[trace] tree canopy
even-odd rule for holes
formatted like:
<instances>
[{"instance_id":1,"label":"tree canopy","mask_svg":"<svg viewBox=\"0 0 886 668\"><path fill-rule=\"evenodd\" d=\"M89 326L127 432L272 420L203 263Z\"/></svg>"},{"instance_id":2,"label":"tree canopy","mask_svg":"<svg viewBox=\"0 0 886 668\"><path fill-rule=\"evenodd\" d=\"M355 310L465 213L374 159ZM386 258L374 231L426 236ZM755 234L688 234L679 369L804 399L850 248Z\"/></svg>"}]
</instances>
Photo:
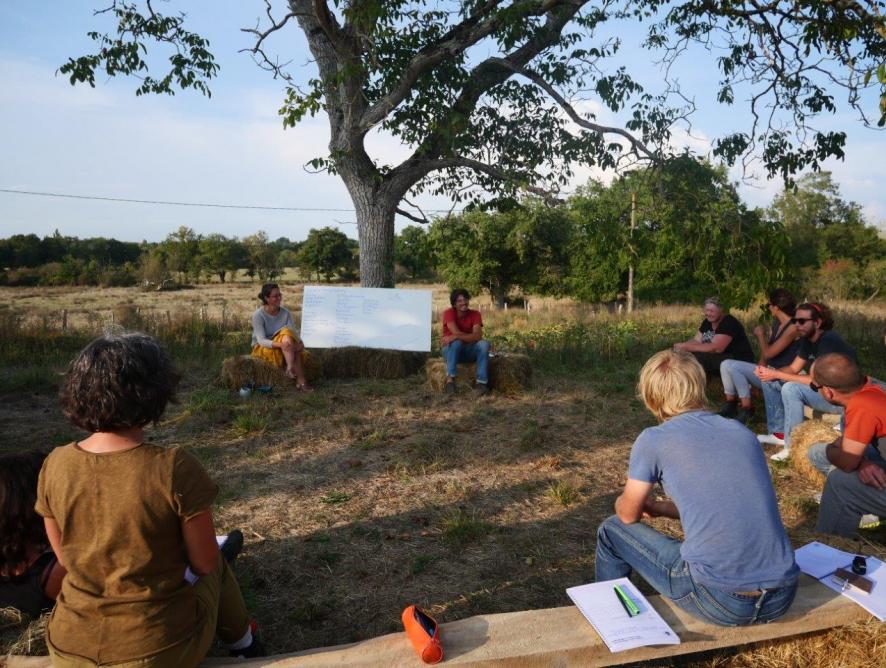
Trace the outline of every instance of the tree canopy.
<instances>
[{"instance_id":1,"label":"tree canopy","mask_svg":"<svg viewBox=\"0 0 886 668\"><path fill-rule=\"evenodd\" d=\"M626 289L628 263L635 265L635 291L642 300L661 299L675 301L698 300L715 293L734 305L745 306L758 294L765 291L783 279L787 241L779 223L765 220L759 212L749 211L741 201L722 167L717 168L689 157L669 161L657 172L634 171L606 186L592 182L569 201L578 229L571 254L570 291L588 301L613 299ZM637 198L637 228L631 233L629 221L632 192Z\"/></svg>"},{"instance_id":2,"label":"tree canopy","mask_svg":"<svg viewBox=\"0 0 886 668\"><path fill-rule=\"evenodd\" d=\"M646 27L645 48L668 64L694 45L710 50L720 76L714 98L727 106L749 98L752 125L714 140L714 154L729 162L750 156L759 156L768 172L788 177L831 156L842 157L845 132L816 130L813 119L842 105L857 110L865 122L886 120L886 95L874 113L864 105L863 88L877 85L886 93L886 33L879 0L802 0L792 3L752 0L634 0L625 4L607 0L462 0L445 3L369 0L289 0L282 9L266 0L266 19L245 30L254 40L249 48L259 66L286 82L282 116L284 126L292 126L308 115L326 113L330 127L329 153L311 163L340 175L354 202L360 241L361 282L369 286L393 285L395 213L425 222L423 216L404 209L410 195L425 190L475 202L490 193L505 199L526 191L549 195L569 180L575 163L612 167L629 162L654 162L671 151L670 132L691 115L692 105L666 73L664 90L647 91L618 59L618 26L641 21ZM74 82L94 84L96 73L139 76L138 94L192 88L209 95L209 81L219 71L206 38L186 29L185 14L164 16L149 2L114 0L106 10L117 17L116 33L89 33L98 45L96 52L71 59L59 69ZM412 152L398 165L386 165L368 155L365 139L378 127L400 139ZM292 24L300 27L313 58L309 80L288 68L293 53L275 54ZM590 98L621 117L620 125L606 127L577 103ZM168 66L158 75L151 68L146 46L171 48Z\"/></svg>"}]
</instances>

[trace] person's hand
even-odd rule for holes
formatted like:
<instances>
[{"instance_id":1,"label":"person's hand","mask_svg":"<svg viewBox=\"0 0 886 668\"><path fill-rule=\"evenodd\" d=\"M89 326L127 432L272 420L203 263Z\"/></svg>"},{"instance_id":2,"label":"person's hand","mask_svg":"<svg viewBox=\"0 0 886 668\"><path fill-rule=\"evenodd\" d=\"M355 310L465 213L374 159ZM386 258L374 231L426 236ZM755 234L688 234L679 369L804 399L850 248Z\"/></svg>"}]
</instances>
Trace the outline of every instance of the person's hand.
<instances>
[{"instance_id":1,"label":"person's hand","mask_svg":"<svg viewBox=\"0 0 886 668\"><path fill-rule=\"evenodd\" d=\"M755 335L759 337L763 337L765 334L765 328L761 325L756 325L752 330Z\"/></svg>"},{"instance_id":2,"label":"person's hand","mask_svg":"<svg viewBox=\"0 0 886 668\"><path fill-rule=\"evenodd\" d=\"M451 336L443 336L441 339L441 347L445 347L449 345L454 339L455 341L455 337L450 335Z\"/></svg>"},{"instance_id":3,"label":"person's hand","mask_svg":"<svg viewBox=\"0 0 886 668\"><path fill-rule=\"evenodd\" d=\"M762 381L766 382L776 380L778 380L778 371L766 366L760 365L755 368L754 374Z\"/></svg>"},{"instance_id":4,"label":"person's hand","mask_svg":"<svg viewBox=\"0 0 886 668\"><path fill-rule=\"evenodd\" d=\"M684 343L677 343L673 345L673 350L675 351L679 351L684 350Z\"/></svg>"},{"instance_id":5,"label":"person's hand","mask_svg":"<svg viewBox=\"0 0 886 668\"><path fill-rule=\"evenodd\" d=\"M874 487L880 490L886 489L886 471L875 463L869 460L863 460L856 471L859 479L863 484Z\"/></svg>"}]
</instances>

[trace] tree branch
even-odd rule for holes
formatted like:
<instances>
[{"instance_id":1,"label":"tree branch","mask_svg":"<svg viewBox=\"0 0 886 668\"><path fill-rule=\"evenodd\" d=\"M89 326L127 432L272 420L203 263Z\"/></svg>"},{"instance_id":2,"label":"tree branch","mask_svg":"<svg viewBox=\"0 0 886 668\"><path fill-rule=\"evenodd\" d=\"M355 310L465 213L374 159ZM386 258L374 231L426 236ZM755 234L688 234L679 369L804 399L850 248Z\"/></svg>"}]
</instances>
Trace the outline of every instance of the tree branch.
<instances>
[{"instance_id":1,"label":"tree branch","mask_svg":"<svg viewBox=\"0 0 886 668\"><path fill-rule=\"evenodd\" d=\"M242 52L247 52L251 53L255 62L264 70L272 72L275 78L279 77L288 82L293 79L284 69L291 61L281 64L277 61L272 61L263 48L264 41L271 35L280 30L292 19L298 15L295 11L291 11L278 21L273 18L270 0L265 0L266 12L271 26L266 30L260 31L258 21L255 28L241 28L241 31L256 36L256 41L253 47L239 50Z\"/></svg>"},{"instance_id":2,"label":"tree branch","mask_svg":"<svg viewBox=\"0 0 886 668\"><path fill-rule=\"evenodd\" d=\"M367 109L359 123L360 131L365 133L381 121L408 96L418 78L424 73L444 60L461 54L470 47L491 34L500 27L504 19L497 13L480 22L482 17L495 9L501 0L489 0L470 16L443 35L435 42L426 46L413 56L400 79L390 92ZM540 16L552 11L563 4L567 0L529 0L526 4L535 6L526 14Z\"/></svg>"},{"instance_id":3,"label":"tree branch","mask_svg":"<svg viewBox=\"0 0 886 668\"><path fill-rule=\"evenodd\" d=\"M498 58L490 58L487 62L500 65L524 76L541 88L565 111L572 121L584 129L601 134L615 134L627 139L635 153L642 154L651 161L655 162L656 156L644 144L624 129L602 125L588 121L580 116L573 107L553 86L537 73L504 59Z\"/></svg>"},{"instance_id":4,"label":"tree branch","mask_svg":"<svg viewBox=\"0 0 886 668\"><path fill-rule=\"evenodd\" d=\"M523 67L537 55L558 41L564 27L588 0L567 0L558 7L558 11L549 13L546 22L531 35L524 44L513 51L503 59L493 57L483 61L474 68L457 99L441 117L441 121L435 130L429 133L408 159L395 168L387 177L392 181L409 181L409 185L403 189L404 194L416 181L408 175L415 169L423 170L425 165L437 158L444 152L448 138L456 135L459 129L457 125L469 118L481 96L494 86L502 83L515 73L512 67ZM501 64L502 59L508 63L508 68ZM433 170L424 171L423 176L428 173Z\"/></svg>"},{"instance_id":5,"label":"tree branch","mask_svg":"<svg viewBox=\"0 0 886 668\"><path fill-rule=\"evenodd\" d=\"M521 189L542 198L550 205L562 203L554 192L529 184L524 180L502 168L469 158L461 157L452 157L421 161L416 167L425 174L435 171L455 167L462 167L486 174L502 181L514 183Z\"/></svg>"}]
</instances>

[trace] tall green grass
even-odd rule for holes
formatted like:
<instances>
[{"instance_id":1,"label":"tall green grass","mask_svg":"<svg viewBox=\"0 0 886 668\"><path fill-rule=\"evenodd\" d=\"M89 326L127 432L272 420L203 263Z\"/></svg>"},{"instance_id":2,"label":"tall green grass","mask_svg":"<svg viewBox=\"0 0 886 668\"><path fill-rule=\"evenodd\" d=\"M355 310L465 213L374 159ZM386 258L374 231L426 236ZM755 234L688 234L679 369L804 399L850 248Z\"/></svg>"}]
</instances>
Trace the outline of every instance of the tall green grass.
<instances>
[{"instance_id":1,"label":"tall green grass","mask_svg":"<svg viewBox=\"0 0 886 668\"><path fill-rule=\"evenodd\" d=\"M62 330L59 323L46 319L26 319L15 313L0 309L0 393L10 393L23 390L48 391L53 389L70 362L83 347L107 328L114 331L142 331L155 337L163 344L178 366L187 373L208 369L218 370L224 357L247 351L241 326L234 330L232 321L224 324L219 321L200 318L197 314L174 317L140 316L134 311L125 318L117 318L113 324L94 321L84 328Z\"/></svg>"},{"instance_id":2,"label":"tall green grass","mask_svg":"<svg viewBox=\"0 0 886 668\"><path fill-rule=\"evenodd\" d=\"M554 373L602 374L619 383L619 377L629 378L651 354L692 336L702 318L701 309L684 305L647 307L629 316L596 311L591 307L572 304L530 313L514 309L487 315L486 333L496 350L529 354L537 368ZM25 318L7 310L0 310L0 393L53 389L68 363L85 344L109 325L95 318L85 328L62 331L59 323L46 318ZM130 305L122 305L115 310L113 328L146 332L161 341L183 372L205 378L207 372L216 373L224 357L247 352L248 336L239 321L203 318L196 314L167 315L156 312L141 313ZM864 372L886 379L886 353L884 349L882 308L847 302L835 310L836 329L857 349ZM759 312L753 310L735 313L749 328L759 321Z\"/></svg>"}]
</instances>

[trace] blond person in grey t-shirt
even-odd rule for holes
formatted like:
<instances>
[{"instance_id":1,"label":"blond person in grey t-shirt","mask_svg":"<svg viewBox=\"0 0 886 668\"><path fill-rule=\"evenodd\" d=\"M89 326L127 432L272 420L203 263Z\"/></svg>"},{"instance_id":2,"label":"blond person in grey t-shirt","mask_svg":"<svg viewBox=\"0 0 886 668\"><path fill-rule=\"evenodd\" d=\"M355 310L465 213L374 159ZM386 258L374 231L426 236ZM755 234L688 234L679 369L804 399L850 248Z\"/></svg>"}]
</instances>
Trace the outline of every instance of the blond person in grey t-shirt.
<instances>
[{"instance_id":1,"label":"blond person in grey t-shirt","mask_svg":"<svg viewBox=\"0 0 886 668\"><path fill-rule=\"evenodd\" d=\"M256 310L252 317L252 355L280 367L285 367L287 376L296 380L296 387L303 391L312 391L305 378L303 360L304 344L294 332L294 323L290 312L281 306L283 296L277 283L268 283L263 285L258 297L264 305Z\"/></svg>"}]
</instances>

